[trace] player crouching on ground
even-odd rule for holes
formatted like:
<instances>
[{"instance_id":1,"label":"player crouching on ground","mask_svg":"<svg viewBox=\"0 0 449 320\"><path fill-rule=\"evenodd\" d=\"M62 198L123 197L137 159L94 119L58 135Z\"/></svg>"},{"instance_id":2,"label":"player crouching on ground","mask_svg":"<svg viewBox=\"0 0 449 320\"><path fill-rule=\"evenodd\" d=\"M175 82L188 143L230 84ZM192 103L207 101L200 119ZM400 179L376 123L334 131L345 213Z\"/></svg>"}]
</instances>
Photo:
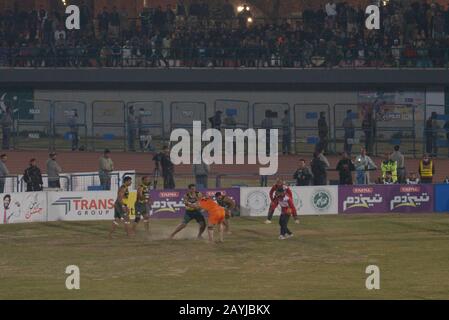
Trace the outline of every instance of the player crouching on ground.
<instances>
[{"instance_id":1,"label":"player crouching on ground","mask_svg":"<svg viewBox=\"0 0 449 320\"><path fill-rule=\"evenodd\" d=\"M296 209L294 205L293 198L287 193L285 189L281 187L276 191L275 196L277 200L277 204L281 206L281 213L279 221L280 227L280 234L279 239L282 240L289 238L293 236L292 232L288 228L288 223L291 215L293 215L295 221L298 225L299 221Z\"/></svg>"},{"instance_id":2,"label":"player crouching on ground","mask_svg":"<svg viewBox=\"0 0 449 320\"><path fill-rule=\"evenodd\" d=\"M278 199L275 195L278 189L283 189L288 196L292 199L293 199L293 195L291 189L285 184L286 183L279 178L278 178L275 183L270 190L269 195L271 201L270 206L268 213L267 219L264 224L271 224L271 222L274 212L278 205Z\"/></svg>"},{"instance_id":3,"label":"player crouching on ground","mask_svg":"<svg viewBox=\"0 0 449 320\"><path fill-rule=\"evenodd\" d=\"M129 197L129 191L128 189L132 182L132 178L127 176L124 179L123 185L119 189L117 194L117 198L114 205L114 219L111 230L108 237L112 238L112 234L114 233L116 228L123 222L126 230L127 236L130 236L129 223L130 225L128 201Z\"/></svg>"},{"instance_id":4,"label":"player crouching on ground","mask_svg":"<svg viewBox=\"0 0 449 320\"><path fill-rule=\"evenodd\" d=\"M219 242L223 242L224 225L225 217L225 209L217 203L212 199L207 197L203 197L199 202L199 206L204 210L208 211L208 230L209 242L214 242L214 230L216 226L218 226L219 232Z\"/></svg>"},{"instance_id":5,"label":"player crouching on ground","mask_svg":"<svg viewBox=\"0 0 449 320\"><path fill-rule=\"evenodd\" d=\"M225 218L224 222L225 230L224 230L227 234L231 234L230 229L230 221L229 221L232 216L232 210L234 210L236 206L235 202L231 198L227 196L222 194L220 191L215 194L215 198L218 204L225 209Z\"/></svg>"},{"instance_id":6,"label":"player crouching on ground","mask_svg":"<svg viewBox=\"0 0 449 320\"><path fill-rule=\"evenodd\" d=\"M186 210L183 221L181 224L176 227L175 231L171 234L170 239L173 239L176 234L186 227L189 222L194 218L200 226L199 231L197 238L201 239L206 227L206 222L204 217L201 211L199 204L200 199L202 199L202 196L200 192L196 191L196 187L195 184L190 184L188 187L188 191L183 199Z\"/></svg>"},{"instance_id":7,"label":"player crouching on ground","mask_svg":"<svg viewBox=\"0 0 449 320\"><path fill-rule=\"evenodd\" d=\"M133 226L133 233L135 233L137 226L143 217L144 226L147 233L149 232L149 224L150 210L152 202L150 195L150 188L151 184L149 176L144 176L141 181L141 185L137 188L137 198L135 204L135 220Z\"/></svg>"}]
</instances>

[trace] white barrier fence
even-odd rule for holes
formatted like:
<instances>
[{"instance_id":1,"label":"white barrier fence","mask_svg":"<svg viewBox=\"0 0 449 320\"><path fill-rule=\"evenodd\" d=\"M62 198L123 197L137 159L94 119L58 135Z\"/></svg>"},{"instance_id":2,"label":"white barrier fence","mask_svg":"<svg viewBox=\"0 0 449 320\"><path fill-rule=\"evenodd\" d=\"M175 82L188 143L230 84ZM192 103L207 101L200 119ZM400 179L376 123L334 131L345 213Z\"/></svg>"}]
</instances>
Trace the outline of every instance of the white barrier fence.
<instances>
[{"instance_id":1,"label":"white barrier fence","mask_svg":"<svg viewBox=\"0 0 449 320\"><path fill-rule=\"evenodd\" d=\"M113 191L68 192L48 191L46 192L12 193L0 195L2 200L0 224L55 221L79 221L112 220L114 216L114 204L117 192ZM295 205L299 215L321 215L338 214L338 186L318 186L316 187L291 187L293 193ZM270 205L269 188L240 188L240 210L242 216L266 216ZM274 214L280 215L279 207Z\"/></svg>"}]
</instances>

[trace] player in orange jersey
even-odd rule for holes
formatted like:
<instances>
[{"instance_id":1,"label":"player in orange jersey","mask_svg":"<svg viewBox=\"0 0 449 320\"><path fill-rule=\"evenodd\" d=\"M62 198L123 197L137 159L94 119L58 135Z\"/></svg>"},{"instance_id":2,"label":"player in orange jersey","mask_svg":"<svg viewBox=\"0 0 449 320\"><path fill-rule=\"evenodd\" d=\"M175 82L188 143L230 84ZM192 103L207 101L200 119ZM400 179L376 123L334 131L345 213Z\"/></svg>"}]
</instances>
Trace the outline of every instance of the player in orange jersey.
<instances>
[{"instance_id":1,"label":"player in orange jersey","mask_svg":"<svg viewBox=\"0 0 449 320\"><path fill-rule=\"evenodd\" d=\"M218 226L219 232L219 242L223 242L224 225L225 217L225 209L212 199L207 197L203 197L199 202L199 206L204 210L208 211L208 229L209 241L212 242L214 241L214 230L216 226Z\"/></svg>"}]
</instances>

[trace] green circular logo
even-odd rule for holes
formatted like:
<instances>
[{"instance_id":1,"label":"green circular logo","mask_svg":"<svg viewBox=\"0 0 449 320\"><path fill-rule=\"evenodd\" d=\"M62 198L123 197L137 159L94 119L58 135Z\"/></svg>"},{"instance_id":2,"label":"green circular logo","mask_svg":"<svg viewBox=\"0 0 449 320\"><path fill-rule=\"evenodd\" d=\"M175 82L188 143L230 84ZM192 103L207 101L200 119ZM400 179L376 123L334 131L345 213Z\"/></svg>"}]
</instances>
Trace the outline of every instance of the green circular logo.
<instances>
[{"instance_id":1,"label":"green circular logo","mask_svg":"<svg viewBox=\"0 0 449 320\"><path fill-rule=\"evenodd\" d=\"M313 207L319 211L324 211L329 209L331 205L332 201L332 199L331 195L328 191L324 190L317 190L312 196L312 201Z\"/></svg>"}]
</instances>

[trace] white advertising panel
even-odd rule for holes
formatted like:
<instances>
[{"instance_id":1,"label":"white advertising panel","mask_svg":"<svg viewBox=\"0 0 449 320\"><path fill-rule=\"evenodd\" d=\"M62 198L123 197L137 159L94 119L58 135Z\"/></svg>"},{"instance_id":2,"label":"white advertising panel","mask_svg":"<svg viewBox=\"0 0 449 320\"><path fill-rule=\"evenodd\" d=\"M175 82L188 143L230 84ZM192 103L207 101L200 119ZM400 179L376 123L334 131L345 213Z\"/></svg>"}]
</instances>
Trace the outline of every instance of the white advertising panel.
<instances>
[{"instance_id":1,"label":"white advertising panel","mask_svg":"<svg viewBox=\"0 0 449 320\"><path fill-rule=\"evenodd\" d=\"M299 215L313 215L338 214L338 186L312 186L308 187L290 187L292 191L295 205ZM266 216L270 206L270 202L269 194L270 188L241 188L241 216ZM279 215L281 209L277 208L274 215Z\"/></svg>"},{"instance_id":2,"label":"white advertising panel","mask_svg":"<svg viewBox=\"0 0 449 320\"><path fill-rule=\"evenodd\" d=\"M0 195L2 203L0 207L1 212L0 217L0 224L24 223L31 222L42 222L46 221L47 205L45 192L31 192L27 193L4 193Z\"/></svg>"},{"instance_id":3,"label":"white advertising panel","mask_svg":"<svg viewBox=\"0 0 449 320\"><path fill-rule=\"evenodd\" d=\"M48 221L58 221L60 220L67 221L114 220L114 204L116 197L116 192L112 191L92 191L90 192L48 192Z\"/></svg>"}]
</instances>

